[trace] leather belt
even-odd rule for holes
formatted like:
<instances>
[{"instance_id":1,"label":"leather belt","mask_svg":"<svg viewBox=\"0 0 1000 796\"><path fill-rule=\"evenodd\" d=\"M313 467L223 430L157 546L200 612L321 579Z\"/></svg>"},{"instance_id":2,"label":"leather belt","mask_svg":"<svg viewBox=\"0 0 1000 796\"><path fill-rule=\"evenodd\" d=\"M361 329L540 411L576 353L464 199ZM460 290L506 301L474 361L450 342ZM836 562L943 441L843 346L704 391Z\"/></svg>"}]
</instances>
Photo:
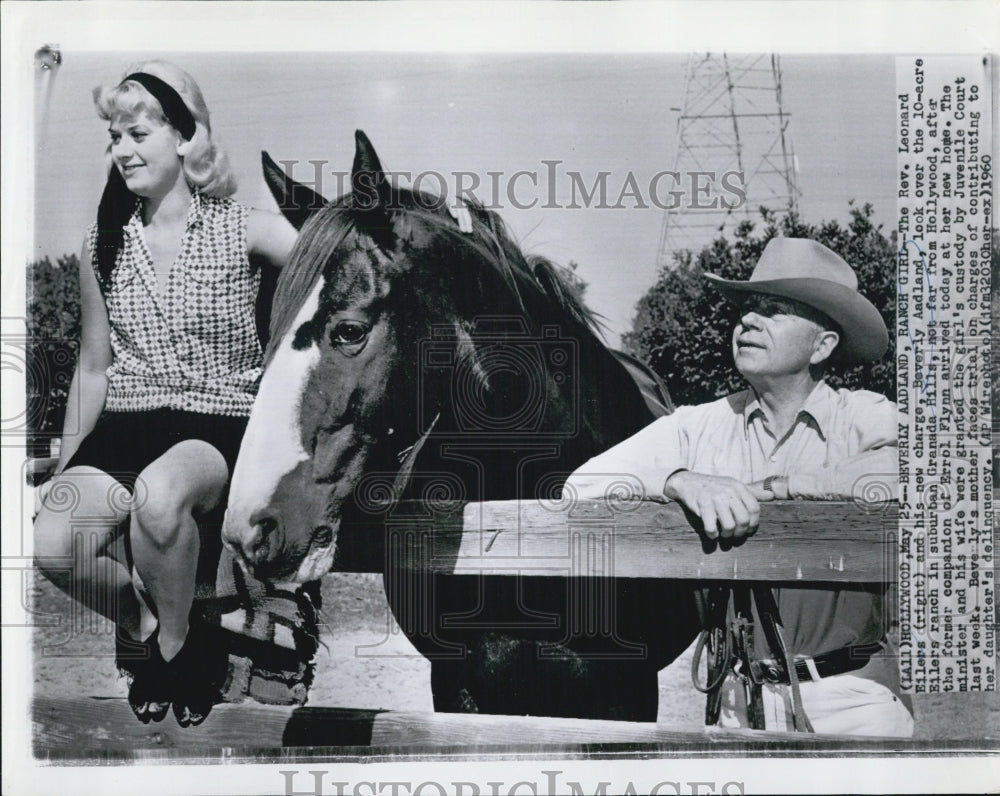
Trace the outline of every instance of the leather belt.
<instances>
[{"instance_id":1,"label":"leather belt","mask_svg":"<svg viewBox=\"0 0 1000 796\"><path fill-rule=\"evenodd\" d=\"M867 644L850 646L812 657L811 661L819 677L824 678L859 670L867 664L871 657L884 649L880 641ZM771 659L752 662L757 681L775 684L790 684L789 675L782 662ZM809 681L816 679L813 674L813 667L809 666L810 658L797 658L795 662L796 675L800 680Z\"/></svg>"}]
</instances>

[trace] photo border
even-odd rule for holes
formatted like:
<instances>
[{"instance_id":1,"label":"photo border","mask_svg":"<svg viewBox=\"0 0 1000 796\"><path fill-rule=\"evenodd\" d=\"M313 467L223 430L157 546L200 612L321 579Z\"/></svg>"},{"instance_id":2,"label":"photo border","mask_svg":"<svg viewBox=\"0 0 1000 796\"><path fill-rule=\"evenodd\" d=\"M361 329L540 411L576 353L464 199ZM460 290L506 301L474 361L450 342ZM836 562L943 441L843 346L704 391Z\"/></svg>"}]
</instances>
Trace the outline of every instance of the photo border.
<instances>
[{"instance_id":1,"label":"photo border","mask_svg":"<svg viewBox=\"0 0 1000 796\"><path fill-rule=\"evenodd\" d=\"M2 221L3 288L0 295L4 320L16 319L24 303L24 270L32 221L23 208L34 208L32 137L31 53L44 42L91 50L190 50L194 51L283 50L514 52L686 52L699 49L825 53L996 53L1000 16L994 4L976 2L939 4L849 3L828 4L772 3L579 5L531 2L517 8L450 3L420 4L180 3L4 3L0 8L3 35L3 162ZM749 792L823 791L832 788L886 790L976 790L988 782L997 783L997 770L988 757L953 755L954 750L941 749L942 756L919 760L910 756L786 759L779 768L766 759L711 761L692 759L622 762L620 781L659 776L665 766L688 782L733 771ZM263 782L281 783L275 772L284 765L208 768L201 766L103 766L66 769L32 765L28 733L22 733L28 691L17 687L30 671L30 646L4 627L4 781L6 792L131 790L127 782L141 783L143 792L279 792ZM413 779L441 774L441 761L348 763L337 776L349 781L397 778L402 765ZM513 782L550 765L535 761L448 762L448 782L457 779L450 771L481 780L483 766ZM569 764L587 781L600 781L612 762L574 760ZM3 478L6 528L20 499L17 479ZM24 395L23 385L4 374L4 417L12 417L12 403ZM23 461L14 448L0 448L4 474L19 471ZM228 33L221 39L211 32L222 26ZM307 771L312 766L295 764L286 768ZM10 560L7 531L3 556Z\"/></svg>"}]
</instances>

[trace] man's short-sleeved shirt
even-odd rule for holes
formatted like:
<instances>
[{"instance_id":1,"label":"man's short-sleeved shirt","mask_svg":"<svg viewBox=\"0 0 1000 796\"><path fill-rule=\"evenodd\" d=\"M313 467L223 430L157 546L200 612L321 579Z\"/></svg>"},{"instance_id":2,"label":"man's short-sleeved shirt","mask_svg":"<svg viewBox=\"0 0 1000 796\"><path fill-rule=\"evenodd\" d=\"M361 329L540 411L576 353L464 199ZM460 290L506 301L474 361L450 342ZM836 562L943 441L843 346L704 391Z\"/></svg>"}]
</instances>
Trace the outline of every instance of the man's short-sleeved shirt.
<instances>
[{"instance_id":1,"label":"man's short-sleeved shirt","mask_svg":"<svg viewBox=\"0 0 1000 796\"><path fill-rule=\"evenodd\" d=\"M895 404L882 396L868 391L834 390L822 381L808 397L790 430L778 439L751 389L703 405L682 407L584 464L567 481L579 497L599 499L610 482L621 482L623 475L640 484L646 497L663 500L663 486L668 476L681 469L709 475L729 476L747 484L773 475L787 476L791 498L845 499L864 494L890 499L898 494L897 415ZM814 655L852 645L877 641L886 635L883 585L773 589L790 653ZM897 689L894 666L880 666L874 661L863 673ZM758 657L772 657L762 634L757 634ZM767 533L764 527L747 544Z\"/></svg>"}]
</instances>

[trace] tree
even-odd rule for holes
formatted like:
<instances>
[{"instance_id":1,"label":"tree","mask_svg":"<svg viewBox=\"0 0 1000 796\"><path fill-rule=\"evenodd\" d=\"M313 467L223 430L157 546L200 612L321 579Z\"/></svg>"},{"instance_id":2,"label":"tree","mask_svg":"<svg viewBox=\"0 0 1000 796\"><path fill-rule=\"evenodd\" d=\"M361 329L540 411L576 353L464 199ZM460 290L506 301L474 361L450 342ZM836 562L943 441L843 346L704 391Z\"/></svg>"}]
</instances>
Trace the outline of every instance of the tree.
<instances>
[{"instance_id":1,"label":"tree","mask_svg":"<svg viewBox=\"0 0 1000 796\"><path fill-rule=\"evenodd\" d=\"M48 439L59 436L62 427L68 390L78 354L80 330L79 260L77 255L69 254L58 258L54 265L48 257L28 264L26 321L27 331L27 415L28 451L30 455L48 455Z\"/></svg>"},{"instance_id":2,"label":"tree","mask_svg":"<svg viewBox=\"0 0 1000 796\"><path fill-rule=\"evenodd\" d=\"M748 279L768 240L777 235L813 238L840 254L856 271L861 291L879 309L889 328L890 348L879 363L832 367L827 379L835 387L865 388L893 397L896 390L895 349L895 232L888 238L872 222L873 208L869 203L857 208L851 203L851 220L845 227L834 220L811 226L793 213L779 219L762 207L763 229L756 235L752 222L743 222L736 230L732 242L721 237L695 255L685 250L676 254L673 266L663 270L650 290L639 300L631 331L622 336L624 348L649 364L661 376L677 405L704 403L742 389L745 385L733 366L730 339L736 316L735 308L705 281L703 273L713 273L728 279Z\"/></svg>"}]
</instances>

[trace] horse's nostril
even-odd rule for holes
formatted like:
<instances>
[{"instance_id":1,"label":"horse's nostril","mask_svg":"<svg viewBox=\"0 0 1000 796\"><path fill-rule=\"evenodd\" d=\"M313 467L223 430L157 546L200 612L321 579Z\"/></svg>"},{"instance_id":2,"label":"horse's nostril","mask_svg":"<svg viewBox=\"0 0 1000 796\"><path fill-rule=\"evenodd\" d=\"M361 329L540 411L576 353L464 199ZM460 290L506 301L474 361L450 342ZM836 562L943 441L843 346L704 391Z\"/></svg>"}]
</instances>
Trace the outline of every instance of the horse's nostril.
<instances>
[{"instance_id":1,"label":"horse's nostril","mask_svg":"<svg viewBox=\"0 0 1000 796\"><path fill-rule=\"evenodd\" d=\"M277 521L271 517L265 517L257 523L257 526L260 530L261 535L267 537L277 529Z\"/></svg>"},{"instance_id":2,"label":"horse's nostril","mask_svg":"<svg viewBox=\"0 0 1000 796\"><path fill-rule=\"evenodd\" d=\"M278 517L272 513L265 511L254 512L249 521L254 532L246 551L251 560L259 561L275 551L280 543L279 537L281 529Z\"/></svg>"},{"instance_id":3,"label":"horse's nostril","mask_svg":"<svg viewBox=\"0 0 1000 796\"><path fill-rule=\"evenodd\" d=\"M250 525L259 530L262 535L266 536L278 530L279 523L275 515L266 511L256 511L249 519Z\"/></svg>"}]
</instances>

